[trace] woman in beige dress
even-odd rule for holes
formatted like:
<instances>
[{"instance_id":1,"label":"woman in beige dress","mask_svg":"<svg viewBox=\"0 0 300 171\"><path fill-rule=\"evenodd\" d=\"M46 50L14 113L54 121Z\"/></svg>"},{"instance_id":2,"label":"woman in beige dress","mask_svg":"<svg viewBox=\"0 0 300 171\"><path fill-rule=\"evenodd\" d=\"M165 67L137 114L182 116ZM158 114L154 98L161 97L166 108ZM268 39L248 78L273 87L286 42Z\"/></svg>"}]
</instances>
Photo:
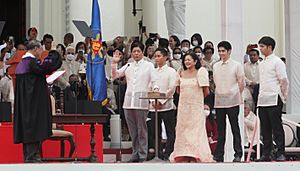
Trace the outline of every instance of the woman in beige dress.
<instances>
[{"instance_id":1,"label":"woman in beige dress","mask_svg":"<svg viewBox=\"0 0 300 171\"><path fill-rule=\"evenodd\" d=\"M179 75L178 84L180 87L180 93L178 109L176 131L176 138L174 146L174 150L169 159L174 162L213 162L212 156L207 138L205 123L206 117L204 113L204 97L209 94L209 84L208 73L206 69L202 67L198 58L195 53L186 54L183 58L183 69Z\"/></svg>"}]
</instances>

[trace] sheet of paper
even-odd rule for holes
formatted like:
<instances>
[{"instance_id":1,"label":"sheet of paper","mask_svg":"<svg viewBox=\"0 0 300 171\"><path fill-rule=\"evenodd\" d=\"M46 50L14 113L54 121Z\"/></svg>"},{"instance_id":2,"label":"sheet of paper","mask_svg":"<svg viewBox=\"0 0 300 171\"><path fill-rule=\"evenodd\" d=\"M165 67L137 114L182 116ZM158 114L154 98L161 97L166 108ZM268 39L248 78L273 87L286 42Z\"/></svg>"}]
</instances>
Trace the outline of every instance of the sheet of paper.
<instances>
[{"instance_id":1,"label":"sheet of paper","mask_svg":"<svg viewBox=\"0 0 300 171\"><path fill-rule=\"evenodd\" d=\"M47 83L51 83L61 76L66 72L64 71L56 71L50 75L46 78Z\"/></svg>"}]
</instances>

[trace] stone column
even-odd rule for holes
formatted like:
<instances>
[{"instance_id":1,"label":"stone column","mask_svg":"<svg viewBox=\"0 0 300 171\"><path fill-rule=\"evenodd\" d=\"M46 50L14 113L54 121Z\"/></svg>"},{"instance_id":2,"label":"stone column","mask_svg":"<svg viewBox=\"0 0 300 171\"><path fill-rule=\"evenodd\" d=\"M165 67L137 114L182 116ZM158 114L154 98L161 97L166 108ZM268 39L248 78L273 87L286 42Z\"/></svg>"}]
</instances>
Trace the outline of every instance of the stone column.
<instances>
[{"instance_id":1,"label":"stone column","mask_svg":"<svg viewBox=\"0 0 300 171\"><path fill-rule=\"evenodd\" d=\"M186 0L165 0L164 4L165 8L167 25L168 33L169 37L170 35L174 35L178 36L179 39L182 40L186 37L186 18L185 14L186 4Z\"/></svg>"},{"instance_id":2,"label":"stone column","mask_svg":"<svg viewBox=\"0 0 300 171\"><path fill-rule=\"evenodd\" d=\"M300 1L290 0L285 0L285 35L286 33L285 40L286 44L285 48L286 52L286 58L287 70L290 83L289 90L290 88L287 104L287 113L292 114L300 114L300 83L299 85L300 77L300 73L299 75L300 70L299 65L300 67L300 41L299 43L300 31L299 29L300 25L299 19L300 13L299 9L300 7Z\"/></svg>"}]
</instances>

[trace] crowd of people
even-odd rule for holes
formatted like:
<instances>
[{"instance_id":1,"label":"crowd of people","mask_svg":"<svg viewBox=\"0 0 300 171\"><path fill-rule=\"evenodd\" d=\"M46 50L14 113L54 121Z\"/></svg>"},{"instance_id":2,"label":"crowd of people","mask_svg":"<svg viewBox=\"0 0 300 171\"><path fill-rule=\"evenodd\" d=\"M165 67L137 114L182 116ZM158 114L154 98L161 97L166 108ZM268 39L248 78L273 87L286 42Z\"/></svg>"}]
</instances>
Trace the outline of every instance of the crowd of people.
<instances>
[{"instance_id":1,"label":"crowd of people","mask_svg":"<svg viewBox=\"0 0 300 171\"><path fill-rule=\"evenodd\" d=\"M260 161L285 160L284 153L284 134L281 123L282 106L286 101L288 90L288 82L285 66L281 59L274 55L275 42L273 38L265 36L260 39L257 44L251 44L247 46L246 54L241 54L245 64L239 63L231 58L232 47L229 41L220 41L216 47L211 41L207 41L203 44L202 36L198 32L189 39L181 40L174 34L168 38L162 38L159 34L149 37L145 34L146 41L142 42L133 37L125 41L124 37L118 36L112 41L103 41L102 44L107 85L108 102L104 108L104 112L109 114L116 113L121 115L123 131L128 130L132 144L132 155L129 162L143 162L153 158L154 150L154 131L155 109L158 109L159 131L159 142L166 138L166 143L159 143L159 156L163 160L177 162L223 162L226 136L226 114L229 120L233 137L233 147L235 152L233 162L241 162L243 153L242 146L249 147L253 134L257 112L261 120L261 125L263 141L263 154ZM54 37L48 33L44 35L42 41L42 51L35 55L42 61L54 50L62 57L62 65L57 69L66 71L63 76L51 83L49 90L56 98L56 107L60 112L64 112L66 103L78 100L88 100L88 93L86 77L87 54L90 52L91 38L87 37L84 41L80 41L74 47L74 37L72 33L67 33L62 44L54 45ZM33 27L28 30L28 39L16 45L12 39L6 39L1 49L0 68L1 66L0 81L1 101L11 102L13 107L19 102L14 91L20 84L16 78L16 66L25 62L26 51L31 51L39 45L29 46L37 38L38 30ZM243 144L238 120L241 104L245 104L245 139ZM158 91L165 94L169 99L155 101L139 98L146 96L149 91ZM105 123L103 135L105 140L109 141L109 125ZM272 141L272 133L276 143L277 153L274 157L271 153ZM48 131L44 134L35 143L48 136ZM19 127L16 135L22 135L22 131ZM161 131L165 129L166 137L161 136ZM33 144L30 148L37 148L37 144ZM16 139L17 144L24 139ZM62 92L65 98L61 101ZM30 142L24 137L25 142Z\"/></svg>"}]
</instances>

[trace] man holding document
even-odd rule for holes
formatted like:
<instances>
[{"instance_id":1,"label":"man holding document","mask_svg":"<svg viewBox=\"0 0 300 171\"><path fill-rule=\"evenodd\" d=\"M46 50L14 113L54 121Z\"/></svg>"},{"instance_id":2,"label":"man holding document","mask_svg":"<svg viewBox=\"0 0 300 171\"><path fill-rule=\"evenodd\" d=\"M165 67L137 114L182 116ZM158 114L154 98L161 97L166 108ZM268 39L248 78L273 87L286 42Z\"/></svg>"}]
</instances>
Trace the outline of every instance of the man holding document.
<instances>
[{"instance_id":1,"label":"man holding document","mask_svg":"<svg viewBox=\"0 0 300 171\"><path fill-rule=\"evenodd\" d=\"M62 63L60 55L57 51L50 51L48 57L46 57L42 63L39 59L42 52L42 47L39 41L33 40L28 42L28 52L22 57L22 61L18 65L16 71L15 107L14 120L14 143L23 143L24 162L41 162L41 161L38 155L39 151L40 142L52 135L51 110L50 99L46 79L46 75L51 73L59 68Z\"/></svg>"}]
</instances>

